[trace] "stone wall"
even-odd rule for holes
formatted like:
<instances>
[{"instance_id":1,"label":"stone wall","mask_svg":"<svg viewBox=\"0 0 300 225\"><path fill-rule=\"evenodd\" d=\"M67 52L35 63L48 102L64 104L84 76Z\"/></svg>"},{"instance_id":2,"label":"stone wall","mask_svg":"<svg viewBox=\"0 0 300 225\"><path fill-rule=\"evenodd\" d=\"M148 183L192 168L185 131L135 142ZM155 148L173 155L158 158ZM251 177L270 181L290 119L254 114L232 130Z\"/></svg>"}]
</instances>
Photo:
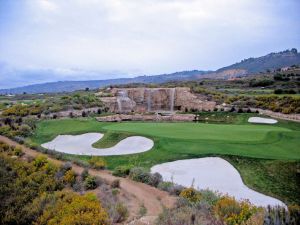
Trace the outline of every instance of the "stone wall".
<instances>
[{"instance_id":1,"label":"stone wall","mask_svg":"<svg viewBox=\"0 0 300 225\"><path fill-rule=\"evenodd\" d=\"M189 88L179 87L174 88L115 88L111 90L111 94L115 97L105 97L101 98L105 106L109 108L111 112L127 113L132 112L136 112L143 113L147 112L168 111L182 111L189 110L193 109L201 111L211 111L215 108L216 104L215 102L202 100L197 96L195 94L191 93Z\"/></svg>"},{"instance_id":2,"label":"stone wall","mask_svg":"<svg viewBox=\"0 0 300 225\"><path fill-rule=\"evenodd\" d=\"M117 115L113 115L101 117L97 117L97 120L101 122L112 122L131 121L177 121L194 121L195 119L195 115L193 114L175 114L169 115L151 114L135 114L131 115L121 114L115 114Z\"/></svg>"}]
</instances>

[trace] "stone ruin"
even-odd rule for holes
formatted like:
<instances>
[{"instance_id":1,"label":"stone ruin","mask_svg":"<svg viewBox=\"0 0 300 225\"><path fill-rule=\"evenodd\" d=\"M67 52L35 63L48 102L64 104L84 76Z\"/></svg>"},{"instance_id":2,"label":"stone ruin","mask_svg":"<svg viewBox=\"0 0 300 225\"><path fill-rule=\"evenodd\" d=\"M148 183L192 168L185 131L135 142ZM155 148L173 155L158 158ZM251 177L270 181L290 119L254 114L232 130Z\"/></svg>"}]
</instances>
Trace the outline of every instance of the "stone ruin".
<instances>
[{"instance_id":1,"label":"stone ruin","mask_svg":"<svg viewBox=\"0 0 300 225\"><path fill-rule=\"evenodd\" d=\"M109 108L109 112L120 113L145 113L149 112L164 113L172 113L176 111L188 111L192 110L203 111L213 111L217 103L213 101L207 101L204 96L198 95L191 93L190 88L182 87L177 87L175 88L114 88L110 90L111 97L101 97L102 102L104 103L105 107Z\"/></svg>"}]
</instances>

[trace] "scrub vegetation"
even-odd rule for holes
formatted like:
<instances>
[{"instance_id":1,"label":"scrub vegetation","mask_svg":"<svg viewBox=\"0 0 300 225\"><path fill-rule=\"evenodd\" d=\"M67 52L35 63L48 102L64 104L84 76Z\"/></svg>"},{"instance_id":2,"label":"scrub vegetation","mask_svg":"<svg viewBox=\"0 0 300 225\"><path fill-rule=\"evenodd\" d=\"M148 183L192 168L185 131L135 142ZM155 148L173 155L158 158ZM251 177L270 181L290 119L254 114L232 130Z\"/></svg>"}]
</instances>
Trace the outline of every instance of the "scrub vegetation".
<instances>
[{"instance_id":1,"label":"scrub vegetation","mask_svg":"<svg viewBox=\"0 0 300 225\"><path fill-rule=\"evenodd\" d=\"M26 157L22 157L22 152L16 148L12 147L0 142L0 199L1 203L0 212L0 224L100 224L98 225L110 224L109 216L106 210L102 206L96 195L89 193L82 195L71 190L70 187L75 187L77 176L70 166L66 164L60 167L50 162L43 156L39 156L35 158ZM95 189L98 185L92 188Z\"/></svg>"}]
</instances>

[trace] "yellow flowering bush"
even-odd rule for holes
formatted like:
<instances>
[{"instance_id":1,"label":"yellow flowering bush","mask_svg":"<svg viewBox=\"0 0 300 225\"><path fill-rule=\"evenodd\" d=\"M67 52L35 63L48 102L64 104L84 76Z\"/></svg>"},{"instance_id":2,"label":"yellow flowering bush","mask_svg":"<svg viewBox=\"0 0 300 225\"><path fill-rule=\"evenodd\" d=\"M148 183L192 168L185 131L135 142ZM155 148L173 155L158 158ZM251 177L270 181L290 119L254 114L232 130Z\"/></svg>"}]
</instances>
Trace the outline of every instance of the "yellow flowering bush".
<instances>
[{"instance_id":1,"label":"yellow flowering bush","mask_svg":"<svg viewBox=\"0 0 300 225\"><path fill-rule=\"evenodd\" d=\"M179 196L184 198L188 200L189 202L194 203L199 202L201 198L201 194L194 189L195 188L189 187L191 188L186 188L182 190Z\"/></svg>"},{"instance_id":2,"label":"yellow flowering bush","mask_svg":"<svg viewBox=\"0 0 300 225\"><path fill-rule=\"evenodd\" d=\"M103 158L99 157L92 157L88 162L92 168L99 169L104 169L106 166L107 165L105 160Z\"/></svg>"},{"instance_id":3,"label":"yellow flowering bush","mask_svg":"<svg viewBox=\"0 0 300 225\"><path fill-rule=\"evenodd\" d=\"M241 224L248 220L253 214L257 212L257 208L249 203L250 202L245 200L240 202L236 201L233 197L226 196L222 198L215 204L214 211L217 216L229 225L234 225Z\"/></svg>"},{"instance_id":4,"label":"yellow flowering bush","mask_svg":"<svg viewBox=\"0 0 300 225\"><path fill-rule=\"evenodd\" d=\"M76 175L74 171L72 170L68 170L65 174L63 178L64 183L68 184L72 184L71 185L75 183L76 179Z\"/></svg>"},{"instance_id":5,"label":"yellow flowering bush","mask_svg":"<svg viewBox=\"0 0 300 225\"><path fill-rule=\"evenodd\" d=\"M77 194L70 192L62 191L55 194L54 203L49 205L43 213L35 224L46 225L50 225L59 224L63 225L68 224L83 224L105 225L110 224L109 218L107 213L98 200L94 194L89 193L85 195L81 196Z\"/></svg>"}]
</instances>

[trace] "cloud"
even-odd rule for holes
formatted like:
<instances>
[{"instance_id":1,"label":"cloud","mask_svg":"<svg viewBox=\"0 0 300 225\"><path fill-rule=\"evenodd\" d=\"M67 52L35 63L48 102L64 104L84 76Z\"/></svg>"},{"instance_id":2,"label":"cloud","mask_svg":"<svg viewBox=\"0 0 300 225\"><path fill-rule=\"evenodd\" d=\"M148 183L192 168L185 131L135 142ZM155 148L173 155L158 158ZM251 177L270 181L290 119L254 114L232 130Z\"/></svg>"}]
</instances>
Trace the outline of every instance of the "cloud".
<instances>
[{"instance_id":1,"label":"cloud","mask_svg":"<svg viewBox=\"0 0 300 225\"><path fill-rule=\"evenodd\" d=\"M46 11L56 11L58 8L57 4L50 0L36 0L34 4L37 4L40 9Z\"/></svg>"},{"instance_id":2,"label":"cloud","mask_svg":"<svg viewBox=\"0 0 300 225\"><path fill-rule=\"evenodd\" d=\"M25 70L32 68L72 70L75 68L84 71L99 71L103 79L121 74L134 75L167 73L181 70L204 69L215 69L235 62L247 57L263 55L271 52L299 46L300 41L299 26L299 15L296 9L300 6L299 1L293 0L282 1L256 0L129 0L25 0L18 4L10 3L15 1L3 0L7 4L2 4L0 12L5 12L0 19L0 59L18 70ZM72 75L65 73L56 79L73 79Z\"/></svg>"}]
</instances>

